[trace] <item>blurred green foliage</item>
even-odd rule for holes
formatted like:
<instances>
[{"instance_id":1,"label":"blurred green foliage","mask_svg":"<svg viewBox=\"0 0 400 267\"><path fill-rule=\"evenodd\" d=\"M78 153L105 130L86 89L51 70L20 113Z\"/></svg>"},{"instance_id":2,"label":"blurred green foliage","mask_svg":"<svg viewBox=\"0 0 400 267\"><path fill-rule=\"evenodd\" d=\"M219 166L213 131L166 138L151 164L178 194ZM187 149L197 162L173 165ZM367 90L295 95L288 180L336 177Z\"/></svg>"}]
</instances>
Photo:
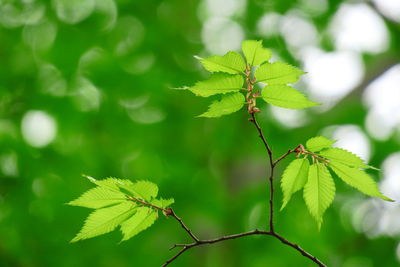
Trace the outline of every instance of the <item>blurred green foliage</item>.
<instances>
[{"instance_id":1,"label":"blurred green foliage","mask_svg":"<svg viewBox=\"0 0 400 267\"><path fill-rule=\"evenodd\" d=\"M266 205L267 191L265 179L267 173L266 154L244 112L219 119L194 118L207 107L207 100L196 99L187 92L169 89L189 84L206 77L192 54L210 55L201 40L206 1L150 0L145 1L83 0L24 1L0 0L0 266L158 266L172 254L168 249L172 244L186 241L187 237L174 220L162 218L150 229L122 244L118 244L121 237L117 232L73 244L69 243L89 211L63 205L92 186L80 174L86 174L98 178L111 176L130 179L147 179L159 185L162 197L175 197L174 209L200 237L209 238L266 226ZM396 266L396 239L387 237L369 238L353 228L351 213L344 208L361 201L363 196L342 184L338 184L338 197L326 214L324 225L319 233L300 196L296 194L285 211L277 213L276 230L306 249L331 266ZM295 251L268 237L250 237L192 250L177 261L175 266L311 266L310 262ZM326 112L307 111L308 123L295 129L282 125L265 106L259 119L277 156L331 125L352 124L363 127L367 110L360 100L363 87L359 87L332 108ZM326 37L325 30L342 1L330 1L323 13L313 15L313 9L300 1L250 0L231 18L240 25L247 39L263 39L266 46L273 49L283 61L299 66L299 60L291 53L281 36L263 38L256 33L256 23L264 13L273 11L282 14L294 9L310 15L321 37L321 46L328 50L333 49L332 39ZM378 64L399 61L400 37L398 24L385 19L391 38L390 46L384 54L364 56L367 82L375 76ZM370 139L372 150L371 165L379 166L388 154L399 151L398 139L392 137L384 142ZM282 193L277 191L276 209L281 205ZM276 177L281 174L285 160Z\"/></svg>"}]
</instances>

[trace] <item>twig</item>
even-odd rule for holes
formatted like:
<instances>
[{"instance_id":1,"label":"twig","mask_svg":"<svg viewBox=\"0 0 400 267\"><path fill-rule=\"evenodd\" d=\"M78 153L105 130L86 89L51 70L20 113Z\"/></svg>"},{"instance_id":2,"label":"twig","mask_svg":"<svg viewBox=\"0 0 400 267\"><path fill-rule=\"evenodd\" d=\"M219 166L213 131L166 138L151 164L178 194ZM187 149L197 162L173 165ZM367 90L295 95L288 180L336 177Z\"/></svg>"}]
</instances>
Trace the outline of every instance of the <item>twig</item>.
<instances>
[{"instance_id":1,"label":"twig","mask_svg":"<svg viewBox=\"0 0 400 267\"><path fill-rule=\"evenodd\" d=\"M187 244L175 244L171 249L178 247L184 247L180 251L168 260L161 266L165 267L175 260L186 251L194 247L205 245L208 245L229 240L243 237L253 235L266 235L271 236L277 239L282 242L282 243L291 247L298 251L304 256L315 262L318 266L323 267L327 267L321 261L316 258L296 244L289 241L280 235L275 232L265 231L261 231L256 229L252 231L236 234L225 236L218 238L207 240L200 240L196 242Z\"/></svg>"},{"instance_id":2,"label":"twig","mask_svg":"<svg viewBox=\"0 0 400 267\"><path fill-rule=\"evenodd\" d=\"M264 135L262 130L257 121L255 115L255 113L251 113L251 118L248 120L254 124L258 132L259 136L263 142L264 145L267 151L268 152L270 165L273 165L272 154L272 150L269 145Z\"/></svg>"},{"instance_id":3,"label":"twig","mask_svg":"<svg viewBox=\"0 0 400 267\"><path fill-rule=\"evenodd\" d=\"M208 240L202 240L197 238L193 233L174 212L171 208L165 210L164 213L167 216L171 216L178 221L187 234L193 239L194 243L182 244L176 244L169 249L171 250L178 247L182 248L179 252L165 262L162 266L167 266L188 250L194 247L221 242L228 240L239 238L252 235L266 235L274 237L284 244L291 247L301 253L304 257L308 258L321 267L327 267L320 260L303 249L298 245L289 241L282 236L275 232L274 225L274 209L273 205L274 197L274 185L273 180L275 167L278 163L292 153L303 154L310 154L314 158L319 157L311 152L306 151L302 145L300 145L295 148L288 151L274 161L273 158L272 150L268 143L260 126L257 121L255 113L260 111L256 106L256 98L257 96L253 91L255 80L250 78L251 70L248 64L245 72L247 88L246 101L248 105L248 113L252 116L248 120L253 123L257 130L259 136L267 150L270 168L269 185L269 231L265 231L255 230L248 232L230 235ZM321 157L317 159L324 160Z\"/></svg>"},{"instance_id":4,"label":"twig","mask_svg":"<svg viewBox=\"0 0 400 267\"><path fill-rule=\"evenodd\" d=\"M178 221L181 226L195 242L199 242L200 241L192 232L184 223L181 218L176 215L172 208L168 208L167 211L166 215L168 216L172 216L174 219Z\"/></svg>"},{"instance_id":5,"label":"twig","mask_svg":"<svg viewBox=\"0 0 400 267\"><path fill-rule=\"evenodd\" d=\"M308 258L317 264L318 266L323 267L327 267L326 265L317 258L306 251L296 244L291 242L287 240L283 237L276 233L274 233L274 237L280 240L282 243L287 245L295 249L300 252L303 256Z\"/></svg>"},{"instance_id":6,"label":"twig","mask_svg":"<svg viewBox=\"0 0 400 267\"><path fill-rule=\"evenodd\" d=\"M163 267L168 265L175 260L182 254L186 251L194 247L195 247L208 244L212 244L224 241L238 238L251 235L272 235L272 233L270 232L263 231L257 230L236 234L225 236L219 238L207 240L199 240L193 243L187 244L175 244L171 249L178 247L184 247L180 251L164 263L162 266Z\"/></svg>"},{"instance_id":7,"label":"twig","mask_svg":"<svg viewBox=\"0 0 400 267\"><path fill-rule=\"evenodd\" d=\"M135 202L139 203L140 205L147 206L154 208L161 211L165 213L166 211L167 213L167 210L161 207L154 205L150 203L148 203L140 199L136 198L132 196L126 195L127 199L132 201Z\"/></svg>"},{"instance_id":8,"label":"twig","mask_svg":"<svg viewBox=\"0 0 400 267\"><path fill-rule=\"evenodd\" d=\"M290 154L296 152L297 150L300 146L300 145L295 148L290 150L289 150L273 162L273 164L274 166L278 164L279 162L285 158Z\"/></svg>"}]
</instances>

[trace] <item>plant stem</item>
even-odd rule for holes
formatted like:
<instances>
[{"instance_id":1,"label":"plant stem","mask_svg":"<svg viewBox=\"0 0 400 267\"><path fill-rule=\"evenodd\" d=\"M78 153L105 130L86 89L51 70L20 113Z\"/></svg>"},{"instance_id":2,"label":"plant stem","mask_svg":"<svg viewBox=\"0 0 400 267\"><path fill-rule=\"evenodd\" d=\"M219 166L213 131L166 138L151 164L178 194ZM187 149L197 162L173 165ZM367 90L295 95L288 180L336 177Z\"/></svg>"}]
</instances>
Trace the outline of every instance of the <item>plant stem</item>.
<instances>
[{"instance_id":1,"label":"plant stem","mask_svg":"<svg viewBox=\"0 0 400 267\"><path fill-rule=\"evenodd\" d=\"M179 252L165 262L162 266L166 266L173 262L181 255L191 248L203 245L208 245L229 240L252 235L264 235L271 236L277 239L282 243L293 248L320 267L325 267L327 266L314 256L309 253L296 244L289 241L282 236L275 232L274 223L274 209L273 205L274 199L274 185L273 181L275 168L278 163L292 153L303 154L309 154L315 157L314 153L306 151L302 145L299 145L295 148L288 151L274 161L272 150L268 143L260 126L258 123L255 114L260 111L256 106L255 96L253 96L253 91L255 80L250 77L251 72L250 70L250 66L247 66L245 71L246 81L246 88L247 92L246 97L246 103L248 103L248 112L251 116L248 121L252 122L257 130L259 136L267 150L270 168L270 174L268 179L269 187L269 231L252 230L254 231L240 233L207 240L201 240L184 224L181 218L177 216L171 208L165 210L164 214L167 216L171 216L178 221L187 234L193 239L194 243L180 244L176 244L169 249L171 250L178 247L182 248Z\"/></svg>"},{"instance_id":2,"label":"plant stem","mask_svg":"<svg viewBox=\"0 0 400 267\"><path fill-rule=\"evenodd\" d=\"M193 233L184 223L181 218L176 215L172 208L169 208L167 212L168 216L172 216L174 219L178 221L181 226L195 242L200 242L200 241Z\"/></svg>"}]
</instances>

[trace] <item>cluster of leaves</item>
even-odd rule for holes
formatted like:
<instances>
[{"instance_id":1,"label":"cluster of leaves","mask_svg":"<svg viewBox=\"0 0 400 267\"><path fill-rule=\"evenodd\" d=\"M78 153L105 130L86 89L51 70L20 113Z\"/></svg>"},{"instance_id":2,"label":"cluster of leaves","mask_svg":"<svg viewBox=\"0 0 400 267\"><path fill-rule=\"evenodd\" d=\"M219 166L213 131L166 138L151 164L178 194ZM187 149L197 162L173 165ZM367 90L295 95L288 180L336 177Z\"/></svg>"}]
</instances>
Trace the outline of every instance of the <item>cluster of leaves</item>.
<instances>
[{"instance_id":1,"label":"cluster of leaves","mask_svg":"<svg viewBox=\"0 0 400 267\"><path fill-rule=\"evenodd\" d=\"M335 185L330 170L334 173L342 180L349 185L357 189L366 195L378 197L384 200L394 201L381 193L373 179L363 170L368 169L377 169L364 163L362 159L345 149L332 147L334 141L321 136L309 139L306 143L306 150L301 145L296 151L298 158L294 160L288 165L283 174L281 181L281 186L284 196L281 210L285 207L294 193L302 189L305 202L311 214L317 222L319 229L321 227L323 214L333 201L335 194Z\"/></svg>"},{"instance_id":2,"label":"cluster of leaves","mask_svg":"<svg viewBox=\"0 0 400 267\"><path fill-rule=\"evenodd\" d=\"M129 180L125 180L114 178L109 178L102 180L97 180L91 177L86 177L97 186L87 191L78 198L68 203L69 205L78 206L95 209L86 219L84 225L80 231L70 242L73 242L98 236L112 231L119 226L123 236L122 242L127 240L151 226L158 217L158 211L165 211L168 206L175 202L173 199L157 199L158 189L157 185L148 181L138 181L134 183Z\"/></svg>"},{"instance_id":3,"label":"cluster of leaves","mask_svg":"<svg viewBox=\"0 0 400 267\"><path fill-rule=\"evenodd\" d=\"M213 73L208 80L199 82L187 89L199 96L206 97L222 94L220 101L213 102L207 111L199 116L206 117L217 117L239 111L245 104L249 104L249 113L260 111L256 107L256 98L260 97L268 103L280 107L295 109L308 108L319 104L309 100L302 94L287 84L296 83L304 72L292 66L282 62L270 63L271 51L263 47L261 41L248 40L242 43L243 58L239 53L231 51L223 56L214 56L207 58L198 58L206 70ZM361 158L344 149L332 147L334 141L320 136L307 140L305 149L301 144L296 148L297 158L288 165L283 174L281 181L281 187L284 195L282 209L286 206L293 194L302 189L305 202L312 216L316 219L319 229L322 223L323 214L333 201L335 194L335 184L331 175L331 171L347 184L370 196L378 197L388 201L394 201L380 193L375 181L363 170L375 168L365 164ZM133 182L114 178L108 178L104 180L98 180L88 177L97 187L85 192L82 196L67 204L95 209L86 220L82 229L71 242L89 238L110 232L119 226L123 234L123 241L128 239L151 226L158 217L158 212L162 211L167 215L167 207L173 203L173 199L157 199L158 187L153 183L146 181ZM263 87L257 92L255 88L255 83L262 83Z\"/></svg>"},{"instance_id":4,"label":"cluster of leaves","mask_svg":"<svg viewBox=\"0 0 400 267\"><path fill-rule=\"evenodd\" d=\"M247 40L242 43L242 50L244 57L237 52L231 51L222 56L214 56L207 58L196 57L201 63L206 70L212 73L211 77L207 80L198 82L191 87L185 87L198 96L205 97L221 94L223 95L219 101L215 101L209 106L209 110L199 116L202 117L217 117L235 112L239 110L246 104L250 104L249 97L256 98L260 97L268 103L276 106L293 109L300 109L320 105L309 100L301 93L287 84L296 83L304 72L297 68L288 64L281 62L268 62L272 55L271 51L263 47L261 41ZM258 92L252 86L257 83L263 86Z\"/></svg>"}]
</instances>

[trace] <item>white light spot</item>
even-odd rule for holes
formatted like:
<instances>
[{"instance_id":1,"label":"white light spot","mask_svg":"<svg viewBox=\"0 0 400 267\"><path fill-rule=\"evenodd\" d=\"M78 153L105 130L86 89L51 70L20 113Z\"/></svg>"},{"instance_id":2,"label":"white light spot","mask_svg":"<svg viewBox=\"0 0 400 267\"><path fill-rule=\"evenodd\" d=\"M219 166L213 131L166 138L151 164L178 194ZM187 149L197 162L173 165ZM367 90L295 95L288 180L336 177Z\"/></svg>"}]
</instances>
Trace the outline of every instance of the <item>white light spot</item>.
<instances>
[{"instance_id":1,"label":"white light spot","mask_svg":"<svg viewBox=\"0 0 400 267\"><path fill-rule=\"evenodd\" d=\"M375 138L380 140L384 140L390 137L394 129L400 125L400 107L399 103L400 95L400 64L397 64L386 71L369 85L367 87L363 95L364 101L369 108L369 109L366 121L366 126L369 133Z\"/></svg>"},{"instance_id":2,"label":"white light spot","mask_svg":"<svg viewBox=\"0 0 400 267\"><path fill-rule=\"evenodd\" d=\"M358 230L365 232L368 236L373 237L383 235L396 237L400 232L400 225L398 221L400 214L400 206L398 202L389 202L374 198L376 199L371 198L362 202L355 210L353 217L355 225L362 225L367 223L367 227L362 227ZM383 175L384 176L380 186L382 193L393 199L398 200L400 197L400 152L397 152L388 156L384 161L382 165Z\"/></svg>"},{"instance_id":3,"label":"white light spot","mask_svg":"<svg viewBox=\"0 0 400 267\"><path fill-rule=\"evenodd\" d=\"M66 95L67 88L67 84L62 74L54 65L48 64L44 63L46 64L41 65L39 69L39 76L38 78L40 87L42 91L48 94L55 96L61 97Z\"/></svg>"},{"instance_id":4,"label":"white light spot","mask_svg":"<svg viewBox=\"0 0 400 267\"><path fill-rule=\"evenodd\" d=\"M340 51L332 52L324 52L316 48L308 48L302 50L300 54L303 56L305 71L309 72L309 74L304 76L304 80L308 85L309 92L316 101L324 103L323 108L327 109L332 106L338 101L359 85L364 75L364 66L361 58L359 54L351 52Z\"/></svg>"},{"instance_id":5,"label":"white light spot","mask_svg":"<svg viewBox=\"0 0 400 267\"><path fill-rule=\"evenodd\" d=\"M292 47L299 48L305 46L316 46L318 40L317 38L318 34L316 29L314 25L310 22L304 18L294 13L289 13L291 14L286 15L281 19L280 28L281 35L283 36L287 44Z\"/></svg>"},{"instance_id":6,"label":"white light spot","mask_svg":"<svg viewBox=\"0 0 400 267\"><path fill-rule=\"evenodd\" d=\"M231 50L240 50L242 42L244 38L244 33L242 27L237 23L229 19L223 18L211 18L206 21L203 26L202 33L202 40L209 53L222 55Z\"/></svg>"},{"instance_id":7,"label":"white light spot","mask_svg":"<svg viewBox=\"0 0 400 267\"><path fill-rule=\"evenodd\" d=\"M384 178L382 182L381 183L381 189L383 193L391 197L392 198L399 200L400 198L400 152L398 152L388 156L384 161L382 165L382 169Z\"/></svg>"},{"instance_id":8,"label":"white light spot","mask_svg":"<svg viewBox=\"0 0 400 267\"><path fill-rule=\"evenodd\" d=\"M13 1L6 4L0 3L0 23L5 27L13 28L14 27L18 27L24 25L32 25L38 23L43 17L46 9L43 4L35 3L20 3L21 1L15 2L17 1ZM9 4L13 2L15 4Z\"/></svg>"},{"instance_id":9,"label":"white light spot","mask_svg":"<svg viewBox=\"0 0 400 267\"><path fill-rule=\"evenodd\" d=\"M306 124L308 120L306 116L306 114L304 110L298 110L288 109L277 107L270 105L270 109L273 116L277 119L280 124L286 128L290 128L288 129L300 127Z\"/></svg>"},{"instance_id":10,"label":"white light spot","mask_svg":"<svg viewBox=\"0 0 400 267\"><path fill-rule=\"evenodd\" d=\"M91 15L94 9L95 5L95 0L53 0L57 15L60 20L66 23L73 24L80 22L85 19Z\"/></svg>"},{"instance_id":11,"label":"white light spot","mask_svg":"<svg viewBox=\"0 0 400 267\"><path fill-rule=\"evenodd\" d=\"M134 48L140 44L144 38L145 29L143 25L139 20L134 17L128 16L130 17L124 17L119 19L115 28L112 35L111 39L116 43L115 50L116 55L123 56L129 53Z\"/></svg>"},{"instance_id":12,"label":"white light spot","mask_svg":"<svg viewBox=\"0 0 400 267\"><path fill-rule=\"evenodd\" d=\"M153 53L146 53L148 54L143 54L139 56L133 58L129 60L124 64L123 69L127 72L131 74L138 75L142 74L150 70L150 69L153 65L155 60L155 57Z\"/></svg>"},{"instance_id":13,"label":"white light spot","mask_svg":"<svg viewBox=\"0 0 400 267\"><path fill-rule=\"evenodd\" d=\"M370 144L368 138L362 130L358 126L354 125L341 125L334 130L332 134L332 139L337 140L337 142L332 146L343 148L355 154L361 158L366 162L368 162L370 155Z\"/></svg>"},{"instance_id":14,"label":"white light spot","mask_svg":"<svg viewBox=\"0 0 400 267\"><path fill-rule=\"evenodd\" d=\"M29 25L25 26L23 33L23 38L25 43L29 45L33 50L45 50L49 49L52 45L56 37L57 30L57 26L55 24L48 21L41 22L43 23L33 25Z\"/></svg>"},{"instance_id":15,"label":"white light spot","mask_svg":"<svg viewBox=\"0 0 400 267\"><path fill-rule=\"evenodd\" d=\"M400 244L399 242L396 248L396 256L398 261L400 262Z\"/></svg>"},{"instance_id":16,"label":"white light spot","mask_svg":"<svg viewBox=\"0 0 400 267\"><path fill-rule=\"evenodd\" d=\"M23 137L28 144L34 147L43 147L47 145L53 141L56 135L57 130L56 123L52 116L51 116L45 112L36 110L31 110L26 113L23 118L21 127L22 129L22 133Z\"/></svg>"},{"instance_id":17,"label":"white light spot","mask_svg":"<svg viewBox=\"0 0 400 267\"><path fill-rule=\"evenodd\" d=\"M128 110L128 114L130 118L134 121L138 123L145 124L151 124L158 123L164 120L166 116L164 112L160 109L155 107L141 107L143 108L136 109L132 109Z\"/></svg>"},{"instance_id":18,"label":"white light spot","mask_svg":"<svg viewBox=\"0 0 400 267\"><path fill-rule=\"evenodd\" d=\"M388 18L395 21L400 22L400 1L398 0L372 0L372 1L377 7L382 14Z\"/></svg>"},{"instance_id":19,"label":"white light spot","mask_svg":"<svg viewBox=\"0 0 400 267\"><path fill-rule=\"evenodd\" d=\"M18 176L18 170L17 157L16 153L10 153L0 157L0 167L2 171L3 174L7 176L11 176L13 177Z\"/></svg>"},{"instance_id":20,"label":"white light spot","mask_svg":"<svg viewBox=\"0 0 400 267\"><path fill-rule=\"evenodd\" d=\"M122 106L128 109L136 109L141 107L147 103L149 99L149 95L143 95L135 98L125 99L120 100L119 103Z\"/></svg>"},{"instance_id":21,"label":"white light spot","mask_svg":"<svg viewBox=\"0 0 400 267\"><path fill-rule=\"evenodd\" d=\"M318 16L323 14L327 11L328 7L328 1L326 0L302 0L300 5L301 9L305 10L307 14L309 14L313 16Z\"/></svg>"},{"instance_id":22,"label":"white light spot","mask_svg":"<svg viewBox=\"0 0 400 267\"><path fill-rule=\"evenodd\" d=\"M330 26L330 30L334 37L335 41L335 45L338 49L351 50L362 52L377 53L383 52L388 48L389 36L387 29L381 17L371 8L368 5L360 3L361 4L343 4L335 16Z\"/></svg>"},{"instance_id":23,"label":"white light spot","mask_svg":"<svg viewBox=\"0 0 400 267\"><path fill-rule=\"evenodd\" d=\"M74 93L74 99L77 104L82 111L89 111L96 110L100 107L101 101L101 94L97 87L89 80L87 78L83 77L78 77L75 82L74 87L75 92Z\"/></svg>"},{"instance_id":24,"label":"white light spot","mask_svg":"<svg viewBox=\"0 0 400 267\"><path fill-rule=\"evenodd\" d=\"M86 73L91 66L95 66L97 62L104 58L104 53L105 55L104 49L103 49L99 47L93 47L83 53L79 60L79 71Z\"/></svg>"},{"instance_id":25,"label":"white light spot","mask_svg":"<svg viewBox=\"0 0 400 267\"><path fill-rule=\"evenodd\" d=\"M207 12L210 17L231 17L229 16L239 15L245 10L246 2L245 0L206 0L206 4Z\"/></svg>"},{"instance_id":26,"label":"white light spot","mask_svg":"<svg viewBox=\"0 0 400 267\"><path fill-rule=\"evenodd\" d=\"M104 26L104 30L110 30L115 26L118 15L118 11L117 6L114 0L96 0L96 10L104 14L105 18Z\"/></svg>"},{"instance_id":27,"label":"white light spot","mask_svg":"<svg viewBox=\"0 0 400 267\"><path fill-rule=\"evenodd\" d=\"M272 13L267 13L260 18L257 23L257 33L262 36L267 38L270 37L277 35L279 32L279 27L282 16L277 13L274 13L270 12Z\"/></svg>"}]
</instances>

